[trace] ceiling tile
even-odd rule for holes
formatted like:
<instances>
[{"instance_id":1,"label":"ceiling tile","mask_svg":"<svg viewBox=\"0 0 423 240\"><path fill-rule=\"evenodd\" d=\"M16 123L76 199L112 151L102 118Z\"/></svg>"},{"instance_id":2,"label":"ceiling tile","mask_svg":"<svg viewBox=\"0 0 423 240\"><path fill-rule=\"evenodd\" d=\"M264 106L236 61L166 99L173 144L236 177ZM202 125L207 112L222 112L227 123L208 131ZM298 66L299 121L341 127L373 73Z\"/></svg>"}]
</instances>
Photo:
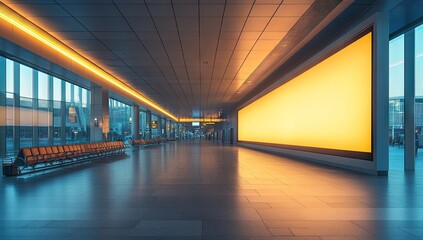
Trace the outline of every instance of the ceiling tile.
<instances>
[{"instance_id":1,"label":"ceiling tile","mask_svg":"<svg viewBox=\"0 0 423 240\"><path fill-rule=\"evenodd\" d=\"M151 5L157 4L161 5L165 5L165 4L169 5L171 4L171 0L145 0L146 4Z\"/></svg>"},{"instance_id":2,"label":"ceiling tile","mask_svg":"<svg viewBox=\"0 0 423 240\"><path fill-rule=\"evenodd\" d=\"M257 40L262 33L261 31L255 32L251 32L245 31L241 33L240 40Z\"/></svg>"},{"instance_id":3,"label":"ceiling tile","mask_svg":"<svg viewBox=\"0 0 423 240\"><path fill-rule=\"evenodd\" d=\"M285 0L256 0L255 3L256 4L279 4L283 1L284 2ZM297 0L293 0L295 1Z\"/></svg>"},{"instance_id":4,"label":"ceiling tile","mask_svg":"<svg viewBox=\"0 0 423 240\"><path fill-rule=\"evenodd\" d=\"M178 19L177 17L177 22L178 30L181 32L190 32L194 31L198 32L199 28L199 22L197 17L179 17ZM198 36L198 33L197 34Z\"/></svg>"},{"instance_id":5,"label":"ceiling tile","mask_svg":"<svg viewBox=\"0 0 423 240\"><path fill-rule=\"evenodd\" d=\"M234 51L232 57L232 59L241 59L241 60L245 59L245 58L249 53L251 51Z\"/></svg>"},{"instance_id":6,"label":"ceiling tile","mask_svg":"<svg viewBox=\"0 0 423 240\"><path fill-rule=\"evenodd\" d=\"M221 17L223 14L224 6L226 5L222 4L215 4L211 5L200 5L200 17L215 17L213 16Z\"/></svg>"},{"instance_id":7,"label":"ceiling tile","mask_svg":"<svg viewBox=\"0 0 423 240\"><path fill-rule=\"evenodd\" d=\"M225 16L223 20L222 29L222 31L238 32L242 31L242 29L247 18L248 17L227 17Z\"/></svg>"},{"instance_id":8,"label":"ceiling tile","mask_svg":"<svg viewBox=\"0 0 423 240\"><path fill-rule=\"evenodd\" d=\"M252 4L240 5L233 5L227 4L224 13L225 17L239 17L243 16L247 17L249 14L252 7Z\"/></svg>"},{"instance_id":9,"label":"ceiling tile","mask_svg":"<svg viewBox=\"0 0 423 240\"><path fill-rule=\"evenodd\" d=\"M100 50L90 51L86 50L88 51L84 51L84 56L90 57L90 58L103 60L106 59L108 60L113 59L117 59L118 57L114 54L108 50Z\"/></svg>"},{"instance_id":10,"label":"ceiling tile","mask_svg":"<svg viewBox=\"0 0 423 240\"><path fill-rule=\"evenodd\" d=\"M75 18L71 17L31 17L31 20L35 23L41 26L45 29L50 32L82 32L87 30L84 26L79 23Z\"/></svg>"},{"instance_id":11,"label":"ceiling tile","mask_svg":"<svg viewBox=\"0 0 423 240\"><path fill-rule=\"evenodd\" d=\"M229 51L227 50L231 51L233 50L235 46L237 41L235 40L220 40L219 43L218 47L218 51L224 50L222 51Z\"/></svg>"},{"instance_id":12,"label":"ceiling tile","mask_svg":"<svg viewBox=\"0 0 423 240\"><path fill-rule=\"evenodd\" d=\"M99 40L93 39L82 39L80 40L68 40L64 41L64 43L73 48L74 48L85 51L86 50L90 51L103 50L107 50L103 43L102 44Z\"/></svg>"},{"instance_id":13,"label":"ceiling tile","mask_svg":"<svg viewBox=\"0 0 423 240\"><path fill-rule=\"evenodd\" d=\"M150 31L156 31L156 28L151 18L135 18L129 17L131 18L126 18L133 30L137 32Z\"/></svg>"},{"instance_id":14,"label":"ceiling tile","mask_svg":"<svg viewBox=\"0 0 423 240\"><path fill-rule=\"evenodd\" d=\"M68 32L50 32L52 35L59 39L64 40L72 40L89 39L95 39L95 37L91 32L85 31L77 32L72 31Z\"/></svg>"},{"instance_id":15,"label":"ceiling tile","mask_svg":"<svg viewBox=\"0 0 423 240\"><path fill-rule=\"evenodd\" d=\"M237 32L231 31L232 32L226 31L225 32L221 32L220 37L220 39L224 39L228 40L232 39L232 40L236 39L235 40L239 38L241 32Z\"/></svg>"},{"instance_id":16,"label":"ceiling tile","mask_svg":"<svg viewBox=\"0 0 423 240\"><path fill-rule=\"evenodd\" d=\"M270 17L249 17L244 28L244 31L258 31L260 32L264 30L270 19Z\"/></svg>"},{"instance_id":17,"label":"ceiling tile","mask_svg":"<svg viewBox=\"0 0 423 240\"><path fill-rule=\"evenodd\" d=\"M199 49L200 45L199 47L199 43L198 41L182 40L181 44L182 42L183 51L197 51L198 54Z\"/></svg>"},{"instance_id":18,"label":"ceiling tile","mask_svg":"<svg viewBox=\"0 0 423 240\"><path fill-rule=\"evenodd\" d=\"M182 51L180 41L176 40L163 40L163 43L165 47L166 51Z\"/></svg>"},{"instance_id":19,"label":"ceiling tile","mask_svg":"<svg viewBox=\"0 0 423 240\"><path fill-rule=\"evenodd\" d=\"M227 4L245 5L251 5L256 1L254 0L227 0Z\"/></svg>"},{"instance_id":20,"label":"ceiling tile","mask_svg":"<svg viewBox=\"0 0 423 240\"><path fill-rule=\"evenodd\" d=\"M205 32L200 32L200 38L203 42L203 40L213 41L217 41L219 37L219 33L221 32L215 31L207 31Z\"/></svg>"},{"instance_id":21,"label":"ceiling tile","mask_svg":"<svg viewBox=\"0 0 423 240\"><path fill-rule=\"evenodd\" d=\"M182 32L178 33L180 34L180 39L182 40L195 41L199 41L199 32L197 31L198 32L192 31L188 32Z\"/></svg>"},{"instance_id":22,"label":"ceiling tile","mask_svg":"<svg viewBox=\"0 0 423 240\"><path fill-rule=\"evenodd\" d=\"M176 17L198 17L198 6L197 4L193 4L191 5L173 5L174 10Z\"/></svg>"},{"instance_id":23,"label":"ceiling tile","mask_svg":"<svg viewBox=\"0 0 423 240\"><path fill-rule=\"evenodd\" d=\"M131 31L131 29L124 18L120 17L78 17L78 20L90 31Z\"/></svg>"},{"instance_id":24,"label":"ceiling tile","mask_svg":"<svg viewBox=\"0 0 423 240\"><path fill-rule=\"evenodd\" d=\"M149 53L145 50L126 51L121 51L117 50L112 52L120 58L123 59L136 59L140 58L141 59L147 58L149 57Z\"/></svg>"},{"instance_id":25,"label":"ceiling tile","mask_svg":"<svg viewBox=\"0 0 423 240\"><path fill-rule=\"evenodd\" d=\"M143 40L142 42L147 50L147 51L151 52L158 51L164 51L164 49L162 43L159 41L147 40Z\"/></svg>"},{"instance_id":26,"label":"ceiling tile","mask_svg":"<svg viewBox=\"0 0 423 240\"><path fill-rule=\"evenodd\" d=\"M235 48L236 51L247 51L251 50L254 45L256 42L256 40L239 40Z\"/></svg>"},{"instance_id":27,"label":"ceiling tile","mask_svg":"<svg viewBox=\"0 0 423 240\"><path fill-rule=\"evenodd\" d=\"M113 50L121 50L134 51L144 48L139 40L125 40L121 39L119 40L103 40L103 43L109 48Z\"/></svg>"},{"instance_id":28,"label":"ceiling tile","mask_svg":"<svg viewBox=\"0 0 423 240\"><path fill-rule=\"evenodd\" d=\"M221 18L219 17L201 17L200 20L200 31L220 31L221 23Z\"/></svg>"},{"instance_id":29,"label":"ceiling tile","mask_svg":"<svg viewBox=\"0 0 423 240\"><path fill-rule=\"evenodd\" d=\"M177 31L161 31L159 34L161 39L164 40L179 40L179 35Z\"/></svg>"},{"instance_id":30,"label":"ceiling tile","mask_svg":"<svg viewBox=\"0 0 423 240\"><path fill-rule=\"evenodd\" d=\"M61 6L73 16L80 17L120 17L121 15L118 9L112 4L94 4L96 5L86 4L81 5L75 4L62 4Z\"/></svg>"},{"instance_id":31,"label":"ceiling tile","mask_svg":"<svg viewBox=\"0 0 423 240\"><path fill-rule=\"evenodd\" d=\"M173 10L172 5L147 5L147 8L150 12L152 17L155 18L163 17L164 18L174 18Z\"/></svg>"},{"instance_id":32,"label":"ceiling tile","mask_svg":"<svg viewBox=\"0 0 423 240\"><path fill-rule=\"evenodd\" d=\"M203 52L211 51L215 52L217 47L217 41L209 41L205 40L200 42L200 51Z\"/></svg>"},{"instance_id":33,"label":"ceiling tile","mask_svg":"<svg viewBox=\"0 0 423 240\"><path fill-rule=\"evenodd\" d=\"M154 22L159 32L164 31L177 31L176 23L174 18L154 18Z\"/></svg>"},{"instance_id":34,"label":"ceiling tile","mask_svg":"<svg viewBox=\"0 0 423 240\"><path fill-rule=\"evenodd\" d=\"M310 6L311 5L296 5L282 4L281 6L275 14L275 16L282 17L299 17L303 15L307 10Z\"/></svg>"},{"instance_id":35,"label":"ceiling tile","mask_svg":"<svg viewBox=\"0 0 423 240\"><path fill-rule=\"evenodd\" d=\"M284 0L283 3L284 4L295 4L293 5L302 4L311 5L316 0Z\"/></svg>"},{"instance_id":36,"label":"ceiling tile","mask_svg":"<svg viewBox=\"0 0 423 240\"><path fill-rule=\"evenodd\" d=\"M23 12L26 18L27 17L70 17L70 14L65 11L60 5L54 4L8 4L8 6L15 10L19 12Z\"/></svg>"},{"instance_id":37,"label":"ceiling tile","mask_svg":"<svg viewBox=\"0 0 423 240\"><path fill-rule=\"evenodd\" d=\"M98 39L111 40L136 40L137 38L137 36L132 32L92 32Z\"/></svg>"},{"instance_id":38,"label":"ceiling tile","mask_svg":"<svg viewBox=\"0 0 423 240\"><path fill-rule=\"evenodd\" d=\"M118 7L122 13L125 17L150 17L150 13L149 13L147 8L146 5L142 4L119 4Z\"/></svg>"},{"instance_id":39,"label":"ceiling tile","mask_svg":"<svg viewBox=\"0 0 423 240\"><path fill-rule=\"evenodd\" d=\"M220 5L225 4L226 0L199 0L200 4L201 5L206 4L204 5L211 4L218 4Z\"/></svg>"},{"instance_id":40,"label":"ceiling tile","mask_svg":"<svg viewBox=\"0 0 423 240\"><path fill-rule=\"evenodd\" d=\"M140 40L153 40L160 41L160 37L158 33L159 32L153 31L145 31L141 32L136 32L136 34Z\"/></svg>"},{"instance_id":41,"label":"ceiling tile","mask_svg":"<svg viewBox=\"0 0 423 240\"><path fill-rule=\"evenodd\" d=\"M258 4L256 3L253 7L253 8L249 16L256 17L271 17L276 11L278 9L279 5L270 5Z\"/></svg>"}]
</instances>

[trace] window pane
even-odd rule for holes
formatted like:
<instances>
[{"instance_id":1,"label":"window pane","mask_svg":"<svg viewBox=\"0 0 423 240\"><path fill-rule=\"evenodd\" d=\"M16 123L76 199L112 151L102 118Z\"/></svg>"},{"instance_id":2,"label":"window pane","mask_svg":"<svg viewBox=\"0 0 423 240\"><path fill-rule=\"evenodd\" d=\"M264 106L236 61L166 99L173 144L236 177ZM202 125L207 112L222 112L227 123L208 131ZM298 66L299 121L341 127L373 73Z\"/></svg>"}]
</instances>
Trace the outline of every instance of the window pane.
<instances>
[{"instance_id":1,"label":"window pane","mask_svg":"<svg viewBox=\"0 0 423 240\"><path fill-rule=\"evenodd\" d=\"M10 93L13 93L14 91L14 62L8 59L6 59L6 91Z\"/></svg>"},{"instance_id":2,"label":"window pane","mask_svg":"<svg viewBox=\"0 0 423 240\"><path fill-rule=\"evenodd\" d=\"M83 88L82 89L82 105L86 107L88 103L88 99L87 90Z\"/></svg>"},{"instance_id":3,"label":"window pane","mask_svg":"<svg viewBox=\"0 0 423 240\"><path fill-rule=\"evenodd\" d=\"M130 117L132 119L131 113L132 109L130 106L113 99L109 99L109 105L110 139L113 141L121 140L126 141L132 138L131 125Z\"/></svg>"},{"instance_id":4,"label":"window pane","mask_svg":"<svg viewBox=\"0 0 423 240\"><path fill-rule=\"evenodd\" d=\"M33 102L31 98L23 98L22 96L20 100L21 106L19 109L19 113L20 119L19 125L20 135L19 134L20 140L20 147L30 147L34 144L32 144L33 134Z\"/></svg>"},{"instance_id":5,"label":"window pane","mask_svg":"<svg viewBox=\"0 0 423 240\"><path fill-rule=\"evenodd\" d=\"M423 146L423 24L415 29L415 89L415 116L416 134L417 156L419 157L421 154ZM421 165L421 161L416 161L416 169Z\"/></svg>"},{"instance_id":6,"label":"window pane","mask_svg":"<svg viewBox=\"0 0 423 240\"><path fill-rule=\"evenodd\" d=\"M56 101L61 101L62 80L59 79L55 77L53 79L53 100Z\"/></svg>"},{"instance_id":7,"label":"window pane","mask_svg":"<svg viewBox=\"0 0 423 240\"><path fill-rule=\"evenodd\" d=\"M65 101L67 102L71 102L72 97L71 92L71 84L68 82L66 82L65 85L66 92Z\"/></svg>"},{"instance_id":8,"label":"window pane","mask_svg":"<svg viewBox=\"0 0 423 240\"><path fill-rule=\"evenodd\" d=\"M33 70L30 68L24 65L20 64L20 96L23 97L32 98L33 96Z\"/></svg>"},{"instance_id":9,"label":"window pane","mask_svg":"<svg viewBox=\"0 0 423 240\"><path fill-rule=\"evenodd\" d=\"M38 72L38 97L39 99L48 100L48 75L42 72Z\"/></svg>"},{"instance_id":10,"label":"window pane","mask_svg":"<svg viewBox=\"0 0 423 240\"><path fill-rule=\"evenodd\" d=\"M6 96L6 107L7 105L6 114L6 155L13 155L15 154L14 145L14 128L15 124L14 105L14 95L11 93L7 93Z\"/></svg>"},{"instance_id":11,"label":"window pane","mask_svg":"<svg viewBox=\"0 0 423 240\"><path fill-rule=\"evenodd\" d=\"M404 142L404 35L402 35L390 41L389 46L389 141L390 145L389 152L389 156L392 168L398 169L402 168L404 156L404 150L403 146Z\"/></svg>"},{"instance_id":12,"label":"window pane","mask_svg":"<svg viewBox=\"0 0 423 240\"><path fill-rule=\"evenodd\" d=\"M52 125L53 119L52 120L53 114L51 110L49 110L49 101L47 100L38 100L38 112L37 110L38 116L38 132L39 144L40 146L44 146L49 145L48 139L48 135L49 129Z\"/></svg>"},{"instance_id":13,"label":"window pane","mask_svg":"<svg viewBox=\"0 0 423 240\"><path fill-rule=\"evenodd\" d=\"M80 89L82 88L78 87L80 86L74 85L73 86L74 95L73 102L77 103L81 103L81 98Z\"/></svg>"}]
</instances>

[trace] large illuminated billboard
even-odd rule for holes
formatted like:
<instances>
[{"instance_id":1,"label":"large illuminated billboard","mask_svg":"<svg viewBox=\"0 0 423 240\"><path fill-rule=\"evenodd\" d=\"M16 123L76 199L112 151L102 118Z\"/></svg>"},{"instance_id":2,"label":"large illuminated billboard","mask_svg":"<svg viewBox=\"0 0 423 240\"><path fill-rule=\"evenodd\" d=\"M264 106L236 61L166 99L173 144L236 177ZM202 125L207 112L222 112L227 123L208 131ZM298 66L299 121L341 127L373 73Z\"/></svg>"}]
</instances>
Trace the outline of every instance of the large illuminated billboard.
<instances>
[{"instance_id":1,"label":"large illuminated billboard","mask_svg":"<svg viewBox=\"0 0 423 240\"><path fill-rule=\"evenodd\" d=\"M238 111L238 141L261 144L293 149L366 159L371 160L372 146L372 33L367 31L346 44L342 48L312 67L244 107Z\"/></svg>"}]
</instances>

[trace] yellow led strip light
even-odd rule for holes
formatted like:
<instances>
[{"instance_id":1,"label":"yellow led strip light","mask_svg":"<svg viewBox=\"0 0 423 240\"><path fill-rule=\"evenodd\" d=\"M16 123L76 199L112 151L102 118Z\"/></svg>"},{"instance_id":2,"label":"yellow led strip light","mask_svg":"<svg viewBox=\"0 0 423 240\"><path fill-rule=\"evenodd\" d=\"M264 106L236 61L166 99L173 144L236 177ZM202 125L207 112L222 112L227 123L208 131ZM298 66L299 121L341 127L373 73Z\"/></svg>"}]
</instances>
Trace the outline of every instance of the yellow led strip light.
<instances>
[{"instance_id":1,"label":"yellow led strip light","mask_svg":"<svg viewBox=\"0 0 423 240\"><path fill-rule=\"evenodd\" d=\"M213 122L214 123L222 122L226 121L224 119L212 118L181 118L180 117L179 122L204 122L209 123Z\"/></svg>"},{"instance_id":2,"label":"yellow led strip light","mask_svg":"<svg viewBox=\"0 0 423 240\"><path fill-rule=\"evenodd\" d=\"M3 3L0 3L0 17L14 26L60 53L64 56L77 63L81 66L95 74L107 82L120 89L139 100L143 103L160 112L176 121L179 121L175 116L160 106L125 84L117 78L104 70L86 58L51 35L10 8Z\"/></svg>"}]
</instances>

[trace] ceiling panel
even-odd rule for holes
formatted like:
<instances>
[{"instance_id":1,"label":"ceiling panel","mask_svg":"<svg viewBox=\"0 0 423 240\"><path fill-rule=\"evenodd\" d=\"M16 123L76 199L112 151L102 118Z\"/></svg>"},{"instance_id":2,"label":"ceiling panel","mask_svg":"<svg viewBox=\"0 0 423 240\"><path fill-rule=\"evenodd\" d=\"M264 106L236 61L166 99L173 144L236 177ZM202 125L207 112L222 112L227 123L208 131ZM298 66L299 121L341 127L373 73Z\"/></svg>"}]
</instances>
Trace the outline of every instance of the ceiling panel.
<instances>
[{"instance_id":1,"label":"ceiling panel","mask_svg":"<svg viewBox=\"0 0 423 240\"><path fill-rule=\"evenodd\" d=\"M24 5L21 0L16 2L20 2L20 4L11 4L9 5L10 7L19 11L24 12L24 16L28 18L35 17L70 17L71 15L67 12L59 5L52 3L54 4L41 4L37 3L35 4L31 4L27 2Z\"/></svg>"},{"instance_id":2,"label":"ceiling panel","mask_svg":"<svg viewBox=\"0 0 423 240\"><path fill-rule=\"evenodd\" d=\"M120 17L121 15L118 9L112 4L85 4L81 5L75 4L63 4L62 7L70 14L75 17Z\"/></svg>"},{"instance_id":3,"label":"ceiling panel","mask_svg":"<svg viewBox=\"0 0 423 240\"><path fill-rule=\"evenodd\" d=\"M29 19L39 24L42 26L46 26L45 29L50 32L78 32L87 31L87 29L74 18L72 17L32 17Z\"/></svg>"},{"instance_id":4,"label":"ceiling panel","mask_svg":"<svg viewBox=\"0 0 423 240\"><path fill-rule=\"evenodd\" d=\"M288 45L284 41L292 41L291 49L301 40L292 33L300 17L309 21L301 24L317 25L313 18L323 19L318 10L309 9L314 0L153 0L56 0L27 0L24 5L22 1L15 1L16 10L20 9L33 21L39 24L70 46L79 51L141 92L161 105L171 107L170 111L181 116L192 116L193 111L214 113L231 103L255 88L263 79L250 79L252 75L266 68L262 63L268 60L274 49L280 49L280 44ZM317 0L321 5L324 0Z\"/></svg>"},{"instance_id":5,"label":"ceiling panel","mask_svg":"<svg viewBox=\"0 0 423 240\"><path fill-rule=\"evenodd\" d=\"M92 31L131 31L130 27L127 23L124 17L79 17L78 20L80 22L85 26L87 30Z\"/></svg>"},{"instance_id":6,"label":"ceiling panel","mask_svg":"<svg viewBox=\"0 0 423 240\"><path fill-rule=\"evenodd\" d=\"M278 10L275 14L275 16L280 17L299 17L303 15L308 8L309 10L310 5L305 4L301 5L294 5L286 4L284 3Z\"/></svg>"},{"instance_id":7,"label":"ceiling panel","mask_svg":"<svg viewBox=\"0 0 423 240\"><path fill-rule=\"evenodd\" d=\"M117 5L122 14L126 17L150 17L150 13L149 13L147 8L146 5L142 4L119 4Z\"/></svg>"}]
</instances>

